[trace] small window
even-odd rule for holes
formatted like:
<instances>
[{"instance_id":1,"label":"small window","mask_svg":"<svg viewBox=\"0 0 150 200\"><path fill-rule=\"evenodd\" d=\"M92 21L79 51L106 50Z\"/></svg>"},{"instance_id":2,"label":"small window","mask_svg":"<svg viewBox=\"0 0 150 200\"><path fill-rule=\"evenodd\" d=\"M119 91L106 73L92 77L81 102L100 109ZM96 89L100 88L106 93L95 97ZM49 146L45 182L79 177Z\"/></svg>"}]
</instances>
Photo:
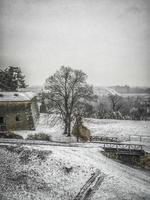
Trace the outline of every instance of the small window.
<instances>
[{"instance_id":1,"label":"small window","mask_svg":"<svg viewBox=\"0 0 150 200\"><path fill-rule=\"evenodd\" d=\"M3 124L4 122L4 117L0 117L0 124Z\"/></svg>"},{"instance_id":2,"label":"small window","mask_svg":"<svg viewBox=\"0 0 150 200\"><path fill-rule=\"evenodd\" d=\"M16 121L20 121L20 116L18 114L16 117Z\"/></svg>"}]
</instances>

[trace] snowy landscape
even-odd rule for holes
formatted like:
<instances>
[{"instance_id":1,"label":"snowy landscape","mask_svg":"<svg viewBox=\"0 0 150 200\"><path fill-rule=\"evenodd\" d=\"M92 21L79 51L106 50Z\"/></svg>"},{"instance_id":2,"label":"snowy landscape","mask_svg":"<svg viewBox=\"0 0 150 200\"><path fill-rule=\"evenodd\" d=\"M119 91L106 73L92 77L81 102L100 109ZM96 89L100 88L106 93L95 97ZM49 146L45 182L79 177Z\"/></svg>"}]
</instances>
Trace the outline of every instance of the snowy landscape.
<instances>
[{"instance_id":1,"label":"snowy landscape","mask_svg":"<svg viewBox=\"0 0 150 200\"><path fill-rule=\"evenodd\" d=\"M150 22L150 0L144 0L9 0L0 0L0 200L150 200L150 58Z\"/></svg>"},{"instance_id":2,"label":"snowy landscape","mask_svg":"<svg viewBox=\"0 0 150 200\"><path fill-rule=\"evenodd\" d=\"M1 199L21 199L25 200L36 199L41 199L45 200L52 199L73 200L80 191L83 186L97 170L101 179L101 183L93 187L92 193L85 199L99 200L110 199L124 199L128 200L132 199L139 200L143 199L148 200L150 199L150 189L149 191L150 182L149 178L150 176L149 172L147 172L132 168L116 162L102 155L100 148L69 147L39 146L34 147L28 146L4 146L6 145L0 147L1 151L0 152L1 159L0 168L1 180L0 185L1 195Z\"/></svg>"},{"instance_id":3,"label":"snowy landscape","mask_svg":"<svg viewBox=\"0 0 150 200\"><path fill-rule=\"evenodd\" d=\"M37 145L33 146L29 145L1 144L0 149L0 156L1 162L0 167L1 181L0 183L1 199L21 199L26 200L35 199L39 200L58 199L67 200L80 199L77 196L81 189L90 179L93 174L96 173L100 181L89 185L86 189L92 188L91 192L87 193L83 199L101 200L110 199L114 200L118 199L123 200L121 199L131 200L129 199L139 200L143 199L148 200L150 199L150 171L134 168L108 158L102 154L103 150L99 144L79 142L77 147L76 138L72 136L68 138L62 134L62 125L59 121L55 121L56 116L49 116L46 114L41 114L40 121L36 131L16 131L15 133L22 135L25 139L29 134L42 133L50 134L52 141L59 142L69 142L73 146L65 146L57 144L56 146L44 145ZM135 121L108 120L88 119L84 119L84 123L90 128L92 135L113 136L127 140L129 135L139 135L137 134L149 135L150 123L149 121L143 121L139 122ZM145 145L149 145L147 139ZM144 140L140 143L144 144Z\"/></svg>"},{"instance_id":4,"label":"snowy landscape","mask_svg":"<svg viewBox=\"0 0 150 200\"><path fill-rule=\"evenodd\" d=\"M3 88L0 92L0 180L0 199L5 200L60 200L142 200L150 200L150 146L149 93L139 98L135 94L133 99L123 99L121 95L110 88L100 88L94 93L93 88L86 83L84 78L85 74L78 70L74 70L69 67L61 67L60 71L58 71L46 81L46 86L44 90L37 90L32 91L32 88L26 90L6 91ZM20 69L11 67L7 69L17 71ZM106 105L100 102L107 98Z\"/></svg>"}]
</instances>

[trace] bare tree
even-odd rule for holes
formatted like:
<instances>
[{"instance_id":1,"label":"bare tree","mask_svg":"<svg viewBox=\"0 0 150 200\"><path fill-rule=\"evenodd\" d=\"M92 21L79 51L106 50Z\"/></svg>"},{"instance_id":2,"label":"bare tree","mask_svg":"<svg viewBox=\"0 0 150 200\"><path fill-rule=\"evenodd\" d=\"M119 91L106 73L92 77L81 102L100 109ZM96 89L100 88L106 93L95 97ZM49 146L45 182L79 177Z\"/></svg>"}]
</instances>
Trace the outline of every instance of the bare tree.
<instances>
[{"instance_id":1,"label":"bare tree","mask_svg":"<svg viewBox=\"0 0 150 200\"><path fill-rule=\"evenodd\" d=\"M104 103L102 102L100 102L98 103L96 109L97 107L96 112L97 110L96 114L97 112L97 117L101 119L105 118L105 116L107 112L106 108L104 107L106 107Z\"/></svg>"},{"instance_id":2,"label":"bare tree","mask_svg":"<svg viewBox=\"0 0 150 200\"><path fill-rule=\"evenodd\" d=\"M75 115L80 112L80 107L81 103L91 100L92 100L93 96L93 90L92 86L89 86L86 81L87 77L87 75L81 71L79 70L74 70L71 68L62 66L58 72L57 70L54 75L49 77L46 81L45 89L49 90L48 91L47 96L49 108L48 109L54 112L60 116L64 123L64 133L68 136L70 136L71 130L71 123L74 119Z\"/></svg>"},{"instance_id":3,"label":"bare tree","mask_svg":"<svg viewBox=\"0 0 150 200\"><path fill-rule=\"evenodd\" d=\"M118 95L109 95L109 99L111 104L111 107L114 112L119 111L123 106L122 97Z\"/></svg>"}]
</instances>

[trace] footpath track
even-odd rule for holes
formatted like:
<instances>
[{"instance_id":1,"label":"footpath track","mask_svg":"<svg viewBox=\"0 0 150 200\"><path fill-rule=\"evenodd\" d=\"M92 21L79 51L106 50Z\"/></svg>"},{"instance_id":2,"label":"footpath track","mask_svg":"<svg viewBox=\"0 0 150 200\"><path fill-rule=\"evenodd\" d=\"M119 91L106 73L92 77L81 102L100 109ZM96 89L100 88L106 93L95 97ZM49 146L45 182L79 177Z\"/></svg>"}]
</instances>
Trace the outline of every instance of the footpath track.
<instances>
[{"instance_id":1,"label":"footpath track","mask_svg":"<svg viewBox=\"0 0 150 200\"><path fill-rule=\"evenodd\" d=\"M101 144L97 143L96 144L94 143L72 143L64 142L48 141L32 140L15 139L6 139L0 138L0 145L26 145L39 146L37 145L50 146L54 146L71 147L77 147L90 148L101 147Z\"/></svg>"},{"instance_id":2,"label":"footpath track","mask_svg":"<svg viewBox=\"0 0 150 200\"><path fill-rule=\"evenodd\" d=\"M97 171L92 174L92 175L83 186L79 192L75 197L73 200L90 200L96 191L100 186L104 179L105 175L104 175L99 171L101 170L97 170Z\"/></svg>"}]
</instances>

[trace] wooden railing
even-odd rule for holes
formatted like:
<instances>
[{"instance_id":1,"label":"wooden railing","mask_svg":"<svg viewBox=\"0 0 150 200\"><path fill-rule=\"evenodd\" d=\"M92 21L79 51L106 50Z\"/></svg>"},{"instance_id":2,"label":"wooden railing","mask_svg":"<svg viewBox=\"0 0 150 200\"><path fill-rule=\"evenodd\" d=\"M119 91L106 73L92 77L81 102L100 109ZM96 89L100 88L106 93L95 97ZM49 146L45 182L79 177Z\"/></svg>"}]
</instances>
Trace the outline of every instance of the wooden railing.
<instances>
[{"instance_id":1,"label":"wooden railing","mask_svg":"<svg viewBox=\"0 0 150 200\"><path fill-rule=\"evenodd\" d=\"M115 143L104 143L103 146L104 149L111 148L112 149L121 150L119 149L130 150L128 151L133 150L143 150L143 145L135 144L129 144Z\"/></svg>"},{"instance_id":2,"label":"wooden railing","mask_svg":"<svg viewBox=\"0 0 150 200\"><path fill-rule=\"evenodd\" d=\"M149 138L150 140L150 135L130 135L129 137L129 141L132 141L133 138L137 138L139 142L140 141L141 143L142 139L147 138Z\"/></svg>"},{"instance_id":3,"label":"wooden railing","mask_svg":"<svg viewBox=\"0 0 150 200\"><path fill-rule=\"evenodd\" d=\"M97 136L91 136L91 142L105 141L114 142L119 142L118 138L116 137L111 137Z\"/></svg>"}]
</instances>

